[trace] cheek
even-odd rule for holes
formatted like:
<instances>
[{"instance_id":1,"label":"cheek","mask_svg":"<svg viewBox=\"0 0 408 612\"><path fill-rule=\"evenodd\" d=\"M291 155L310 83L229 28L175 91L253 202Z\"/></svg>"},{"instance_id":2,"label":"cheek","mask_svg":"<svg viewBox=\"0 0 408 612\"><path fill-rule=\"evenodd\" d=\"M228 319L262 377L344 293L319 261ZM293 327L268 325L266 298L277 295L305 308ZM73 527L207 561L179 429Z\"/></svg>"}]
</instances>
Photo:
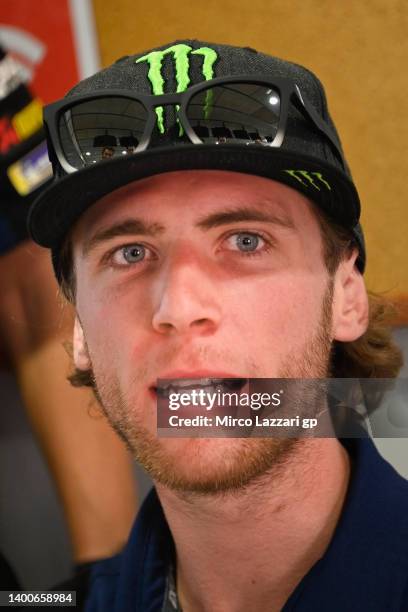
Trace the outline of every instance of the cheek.
<instances>
[{"instance_id":1,"label":"cheek","mask_svg":"<svg viewBox=\"0 0 408 612\"><path fill-rule=\"evenodd\" d=\"M87 294L78 290L78 296L77 307L85 335L95 372L114 368L118 373L125 372L135 346L140 343L140 337L146 316L146 300L135 299L130 296L126 298L115 295L107 296L102 292L93 291Z\"/></svg>"},{"instance_id":2,"label":"cheek","mask_svg":"<svg viewBox=\"0 0 408 612\"><path fill-rule=\"evenodd\" d=\"M236 336L241 348L250 347L257 353L276 351L280 354L284 354L305 343L313 334L319 324L321 317L322 302L325 290L326 279L303 275L289 279L276 277L272 280L264 279L252 285L243 287L239 299L237 293L230 294L224 301L225 307L231 314L228 318L231 325L231 331L236 330Z\"/></svg>"}]
</instances>

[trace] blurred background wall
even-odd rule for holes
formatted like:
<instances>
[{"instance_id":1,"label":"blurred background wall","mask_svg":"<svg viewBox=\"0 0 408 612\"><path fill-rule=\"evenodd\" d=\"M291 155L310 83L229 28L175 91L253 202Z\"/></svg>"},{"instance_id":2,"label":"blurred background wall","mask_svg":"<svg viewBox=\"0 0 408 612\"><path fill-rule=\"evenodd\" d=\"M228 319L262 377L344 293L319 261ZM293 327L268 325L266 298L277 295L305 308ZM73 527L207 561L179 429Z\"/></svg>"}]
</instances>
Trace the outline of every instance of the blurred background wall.
<instances>
[{"instance_id":1,"label":"blurred background wall","mask_svg":"<svg viewBox=\"0 0 408 612\"><path fill-rule=\"evenodd\" d=\"M408 220L405 179L408 175L408 162L405 149L408 141L407 114L408 108L406 60L408 49L408 6L405 0L370 0L333 2L329 0L294 0L285 3L277 0L223 1L158 0L139 4L131 0L93 0L97 37L102 65L106 65L123 55L139 52L152 46L186 37L249 46L306 65L318 74L326 87L331 112L339 129L347 157L361 196L368 254L367 284L370 289L389 293L403 306L408 300L408 261L407 248ZM0 379L0 546L13 563L26 588L43 588L63 578L69 573L70 552L60 507L52 484L26 420L15 384L9 374L3 373ZM376 440L381 452L408 478L408 455L406 439ZM408 327L399 327L396 337L408 356ZM38 14L50 10L48 1L26 2L27 12L33 5ZM137 470L143 495L149 483ZM408 315L401 311L400 324L408 324ZM72 13L82 3L72 1ZM2 0L6 6L15 0ZM403 375L408 376L406 365Z\"/></svg>"}]
</instances>

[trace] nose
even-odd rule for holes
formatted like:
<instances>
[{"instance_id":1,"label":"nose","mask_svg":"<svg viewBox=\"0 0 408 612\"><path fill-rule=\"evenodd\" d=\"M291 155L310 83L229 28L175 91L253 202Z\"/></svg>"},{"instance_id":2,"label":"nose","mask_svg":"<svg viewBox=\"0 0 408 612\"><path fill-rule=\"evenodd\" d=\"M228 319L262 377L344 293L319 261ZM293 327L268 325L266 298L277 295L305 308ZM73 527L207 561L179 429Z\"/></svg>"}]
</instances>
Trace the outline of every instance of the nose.
<instances>
[{"instance_id":1,"label":"nose","mask_svg":"<svg viewBox=\"0 0 408 612\"><path fill-rule=\"evenodd\" d=\"M153 314L152 325L155 331L164 334L186 334L209 335L215 332L221 322L221 311L219 289L216 282L215 275L207 264L202 259L192 256L191 252L187 254L180 253L163 269L161 275L158 279L156 298L156 307Z\"/></svg>"}]
</instances>

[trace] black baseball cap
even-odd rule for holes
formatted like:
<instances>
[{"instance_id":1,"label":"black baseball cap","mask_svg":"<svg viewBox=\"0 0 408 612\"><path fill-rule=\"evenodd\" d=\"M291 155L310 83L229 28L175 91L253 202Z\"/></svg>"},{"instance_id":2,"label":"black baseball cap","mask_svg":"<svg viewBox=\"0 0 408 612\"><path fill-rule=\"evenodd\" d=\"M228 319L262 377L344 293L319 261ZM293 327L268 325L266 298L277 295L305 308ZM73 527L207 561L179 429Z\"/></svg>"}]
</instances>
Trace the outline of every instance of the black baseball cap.
<instances>
[{"instance_id":1,"label":"black baseball cap","mask_svg":"<svg viewBox=\"0 0 408 612\"><path fill-rule=\"evenodd\" d=\"M54 182L33 202L28 219L29 234L36 243L52 249L52 258L57 278L61 280L59 253L68 233L83 212L102 197L118 188L136 180L171 171L197 169L214 169L240 172L273 179L295 189L313 201L335 222L351 231L359 250L357 267L363 273L365 265L365 249L363 233L359 223L360 211L359 197L343 154L334 123L329 114L323 86L314 74L302 66L244 47L216 44L193 40L180 40L142 53L122 58L109 67L82 81L69 91L64 100L54 105L52 119L45 120L48 136L48 150L54 173ZM282 109L288 101L284 133L278 146L267 136L257 134L256 139L246 125L239 126L235 118L228 124L228 115L233 115L233 109L224 109L221 123L211 131L211 137L199 139L204 128L202 124L191 127L195 101L201 98L203 109L224 79L230 79L244 77L246 81L239 92L245 97L249 80L271 84L271 90L264 87L263 94L277 93ZM81 135L72 135L75 119L67 108L85 109L76 120L78 126L88 112L84 105L107 96L110 106L127 95L141 98L140 110L153 95L162 95L163 103L160 112L152 106L149 113L156 113L157 121L148 143L142 146L132 131L125 132L119 118L115 128L122 131L117 138L108 129L100 130L81 152ZM189 100L179 113L187 116L189 139L180 127L176 104L170 94L186 92ZM95 152L103 147L112 158L96 164ZM293 96L285 102L284 90L290 82ZM101 117L94 115L96 127ZM192 97L189 92L201 89ZM87 133L91 130L88 116ZM274 95L268 99L276 104ZM71 149L67 155L68 139Z\"/></svg>"}]
</instances>

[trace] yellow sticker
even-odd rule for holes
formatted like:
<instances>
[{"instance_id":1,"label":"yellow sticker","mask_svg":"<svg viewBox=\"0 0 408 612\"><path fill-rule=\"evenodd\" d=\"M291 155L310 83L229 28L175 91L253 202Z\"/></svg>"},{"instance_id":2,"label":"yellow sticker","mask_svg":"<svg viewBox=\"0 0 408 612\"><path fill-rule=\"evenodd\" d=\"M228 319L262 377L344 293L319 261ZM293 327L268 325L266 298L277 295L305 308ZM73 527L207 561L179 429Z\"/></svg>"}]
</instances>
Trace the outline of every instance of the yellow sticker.
<instances>
[{"instance_id":1,"label":"yellow sticker","mask_svg":"<svg viewBox=\"0 0 408 612\"><path fill-rule=\"evenodd\" d=\"M12 117L11 122L16 132L21 140L25 140L38 131L42 126L42 104L38 99L34 99L20 111Z\"/></svg>"},{"instance_id":2,"label":"yellow sticker","mask_svg":"<svg viewBox=\"0 0 408 612\"><path fill-rule=\"evenodd\" d=\"M29 183L25 179L24 175L21 171L21 167L17 164L13 164L13 165L9 167L7 172L10 180L16 190L20 196L25 196L29 194L30 190Z\"/></svg>"}]
</instances>

